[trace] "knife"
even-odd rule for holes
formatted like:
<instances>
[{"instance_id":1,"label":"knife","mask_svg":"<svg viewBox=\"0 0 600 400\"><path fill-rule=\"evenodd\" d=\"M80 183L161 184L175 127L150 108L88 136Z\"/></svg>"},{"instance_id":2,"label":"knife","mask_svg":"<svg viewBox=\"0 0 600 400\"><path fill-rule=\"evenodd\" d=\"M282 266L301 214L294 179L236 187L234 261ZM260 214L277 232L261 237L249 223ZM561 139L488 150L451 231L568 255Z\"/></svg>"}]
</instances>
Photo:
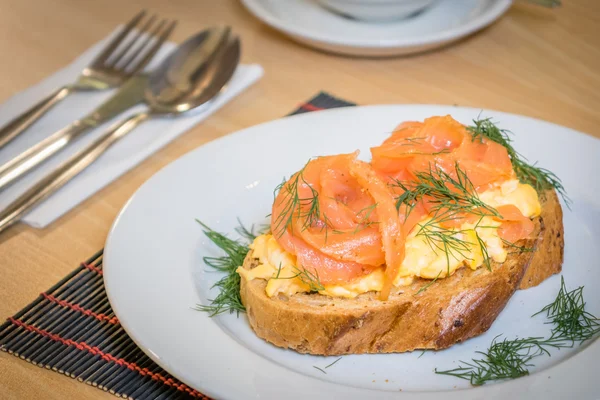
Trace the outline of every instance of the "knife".
<instances>
[{"instance_id":1,"label":"knife","mask_svg":"<svg viewBox=\"0 0 600 400\"><path fill-rule=\"evenodd\" d=\"M21 153L0 167L0 191L25 174L55 154L86 132L122 113L128 109L144 101L144 92L148 85L148 76L144 74L134 76L124 83L113 96L85 117L74 122Z\"/></svg>"}]
</instances>

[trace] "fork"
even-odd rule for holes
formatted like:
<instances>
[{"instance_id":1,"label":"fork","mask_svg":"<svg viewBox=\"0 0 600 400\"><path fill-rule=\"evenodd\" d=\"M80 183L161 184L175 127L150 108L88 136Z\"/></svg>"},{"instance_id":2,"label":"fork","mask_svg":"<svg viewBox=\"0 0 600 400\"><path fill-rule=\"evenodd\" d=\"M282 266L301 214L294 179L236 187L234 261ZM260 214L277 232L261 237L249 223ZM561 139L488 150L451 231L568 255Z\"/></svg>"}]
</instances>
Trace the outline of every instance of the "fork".
<instances>
[{"instance_id":1,"label":"fork","mask_svg":"<svg viewBox=\"0 0 600 400\"><path fill-rule=\"evenodd\" d=\"M156 37L167 21L163 20L150 31L157 18L155 14L142 23L147 11L141 11L128 22L116 36L87 67L83 69L80 75L74 83L59 88L50 95L11 121L0 129L0 149L33 124L55 105L72 93L83 91L100 91L119 86L133 75L144 68L151 60L162 45L158 39L155 44L151 44L152 38ZM142 25L135 34L129 35L138 25Z\"/></svg>"}]
</instances>

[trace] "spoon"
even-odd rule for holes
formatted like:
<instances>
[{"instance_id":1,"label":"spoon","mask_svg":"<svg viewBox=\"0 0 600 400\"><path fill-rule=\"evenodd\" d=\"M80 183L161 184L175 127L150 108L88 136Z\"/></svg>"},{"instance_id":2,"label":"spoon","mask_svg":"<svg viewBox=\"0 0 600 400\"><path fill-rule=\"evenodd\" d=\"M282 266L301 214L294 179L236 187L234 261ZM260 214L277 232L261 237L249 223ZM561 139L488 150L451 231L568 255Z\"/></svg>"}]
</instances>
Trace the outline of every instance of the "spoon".
<instances>
[{"instance_id":1,"label":"spoon","mask_svg":"<svg viewBox=\"0 0 600 400\"><path fill-rule=\"evenodd\" d=\"M49 196L94 162L112 145L144 121L158 117L172 117L195 109L205 104L217 96L232 76L239 62L240 52L239 38L229 36L229 28L225 28L218 40L208 63L204 62L207 58L202 53L204 38L202 33L191 37L166 58L161 65L148 76L148 85L144 93L145 101L149 109L133 115L115 126L89 146L62 163L56 170L46 176L0 212L0 233L15 223L34 206Z\"/></svg>"}]
</instances>

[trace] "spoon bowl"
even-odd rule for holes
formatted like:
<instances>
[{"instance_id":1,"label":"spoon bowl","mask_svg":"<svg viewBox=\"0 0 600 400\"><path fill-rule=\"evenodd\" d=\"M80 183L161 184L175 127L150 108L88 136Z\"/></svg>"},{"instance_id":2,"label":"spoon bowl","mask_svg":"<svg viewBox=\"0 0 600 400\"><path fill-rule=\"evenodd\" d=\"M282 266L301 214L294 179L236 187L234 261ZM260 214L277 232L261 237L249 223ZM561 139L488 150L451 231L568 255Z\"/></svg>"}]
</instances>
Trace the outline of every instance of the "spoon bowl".
<instances>
[{"instance_id":1,"label":"spoon bowl","mask_svg":"<svg viewBox=\"0 0 600 400\"><path fill-rule=\"evenodd\" d=\"M203 32L187 40L156 70L151 73L148 78L148 87L145 92L145 99L154 114L179 114L201 106L216 96L232 76L239 62L240 54L240 47L239 38L231 36L229 27L216 27Z\"/></svg>"}]
</instances>

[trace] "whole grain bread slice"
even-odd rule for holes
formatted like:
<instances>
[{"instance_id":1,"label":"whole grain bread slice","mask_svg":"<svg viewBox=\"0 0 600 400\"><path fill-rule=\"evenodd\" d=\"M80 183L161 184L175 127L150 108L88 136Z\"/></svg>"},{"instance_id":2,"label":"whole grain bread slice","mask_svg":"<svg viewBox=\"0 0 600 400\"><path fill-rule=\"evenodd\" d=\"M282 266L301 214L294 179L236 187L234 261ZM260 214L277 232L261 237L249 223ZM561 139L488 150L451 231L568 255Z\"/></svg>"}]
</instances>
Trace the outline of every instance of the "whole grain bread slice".
<instances>
[{"instance_id":1,"label":"whole grain bread slice","mask_svg":"<svg viewBox=\"0 0 600 400\"><path fill-rule=\"evenodd\" d=\"M485 332L492 324L517 289L525 289L537 285L550 276L561 271L564 247L562 210L555 191L548 191L541 196L542 212L534 221L536 226L532 239L520 241L517 245L533 249L533 251L511 253L503 264L492 263L492 272L483 267L473 271L468 268L462 268L449 278L439 280L420 293L420 289L430 281L417 278L412 285L402 288L402 293L392 294L387 301L379 301L377 293L366 293L354 299L333 298L317 294L299 294L269 298L265 293L266 280L256 279L251 281L241 280L241 296L251 326L258 336L277 346L292 349L302 353L325 355L404 352L419 349L442 349ZM244 263L244 268L252 269L258 264L250 252Z\"/></svg>"}]
</instances>

